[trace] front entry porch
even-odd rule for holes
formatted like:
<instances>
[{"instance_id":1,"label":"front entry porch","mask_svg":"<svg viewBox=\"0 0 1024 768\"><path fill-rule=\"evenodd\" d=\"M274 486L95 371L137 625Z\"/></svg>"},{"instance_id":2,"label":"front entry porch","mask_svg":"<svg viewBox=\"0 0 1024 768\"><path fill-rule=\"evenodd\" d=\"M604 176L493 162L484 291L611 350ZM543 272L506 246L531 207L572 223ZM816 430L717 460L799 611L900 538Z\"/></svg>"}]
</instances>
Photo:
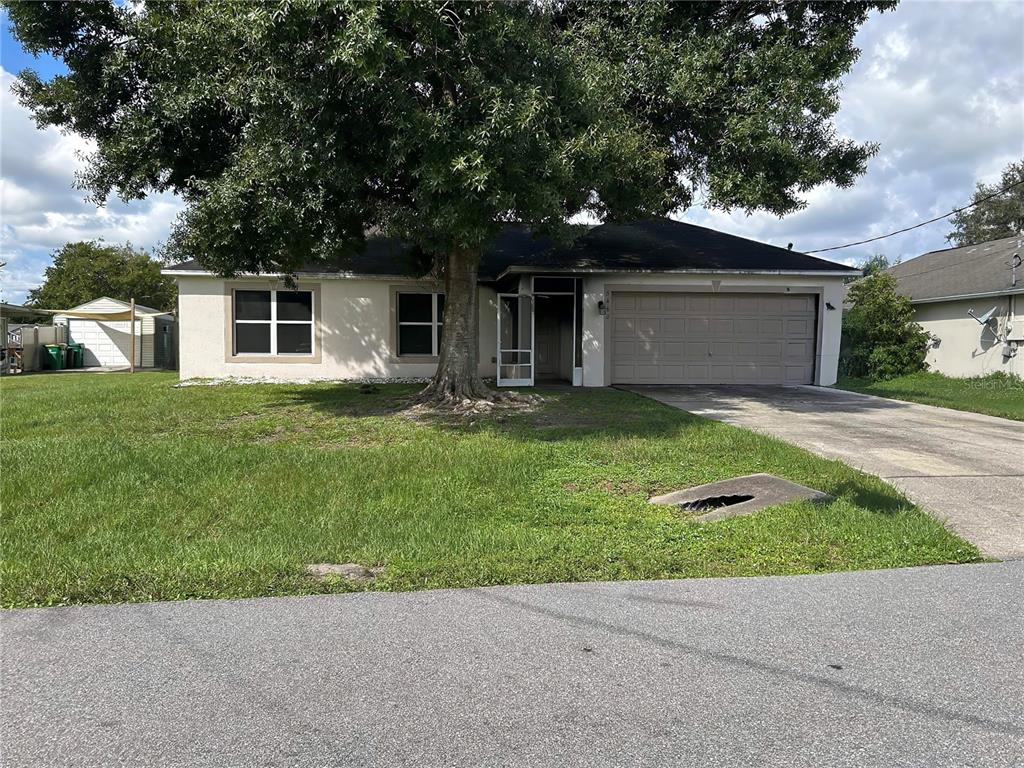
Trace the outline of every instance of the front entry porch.
<instances>
[{"instance_id":1,"label":"front entry porch","mask_svg":"<svg viewBox=\"0 0 1024 768\"><path fill-rule=\"evenodd\" d=\"M519 279L518 292L498 293L497 312L498 338L497 361L497 385L502 386L533 386L536 382L568 383L579 387L582 383L582 280L574 277L524 276Z\"/></svg>"}]
</instances>

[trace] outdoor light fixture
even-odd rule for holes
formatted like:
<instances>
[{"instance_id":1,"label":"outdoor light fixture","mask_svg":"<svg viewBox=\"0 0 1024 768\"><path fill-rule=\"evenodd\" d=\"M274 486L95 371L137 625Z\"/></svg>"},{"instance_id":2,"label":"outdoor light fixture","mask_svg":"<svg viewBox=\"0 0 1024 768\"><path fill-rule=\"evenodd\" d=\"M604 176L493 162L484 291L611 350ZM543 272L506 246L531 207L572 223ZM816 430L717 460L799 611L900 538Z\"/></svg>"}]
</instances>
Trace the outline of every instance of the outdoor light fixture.
<instances>
[{"instance_id":1,"label":"outdoor light fixture","mask_svg":"<svg viewBox=\"0 0 1024 768\"><path fill-rule=\"evenodd\" d=\"M608 306L604 300L599 300L598 305L598 311L599 315L604 316L608 316Z\"/></svg>"},{"instance_id":2,"label":"outdoor light fixture","mask_svg":"<svg viewBox=\"0 0 1024 768\"><path fill-rule=\"evenodd\" d=\"M825 301L825 305L827 310L833 311L837 308L830 302Z\"/></svg>"}]
</instances>

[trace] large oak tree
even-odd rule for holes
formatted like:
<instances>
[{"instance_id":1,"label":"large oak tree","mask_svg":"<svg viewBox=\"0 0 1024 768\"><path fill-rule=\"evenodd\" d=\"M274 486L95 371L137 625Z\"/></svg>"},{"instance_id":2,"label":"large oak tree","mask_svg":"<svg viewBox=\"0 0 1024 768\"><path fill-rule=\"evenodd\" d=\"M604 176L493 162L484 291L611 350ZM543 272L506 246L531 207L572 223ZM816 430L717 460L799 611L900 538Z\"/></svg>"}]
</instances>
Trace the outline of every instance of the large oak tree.
<instances>
[{"instance_id":1,"label":"large oak tree","mask_svg":"<svg viewBox=\"0 0 1024 768\"><path fill-rule=\"evenodd\" d=\"M21 72L16 91L41 125L56 125L95 139L97 148L81 181L100 201L115 193L127 200L170 189L188 204L167 245L169 254L192 258L225 275L259 271L288 274L307 261L344 259L373 231L402 238L428 258L446 283L446 318L438 372L427 394L439 399L487 396L477 373L477 269L482 248L505 222L517 221L554 236L567 233L566 221L582 212L605 221L657 215L685 208L700 194L704 205L785 213L801 207L801 193L824 182L847 186L862 172L873 147L839 137L830 121L839 107L839 80L859 54L852 40L871 10L891 8L892 2L585 3L581 2L211 2L119 4L8 3L15 34L29 51L56 54L70 72L44 82L31 71Z\"/></svg>"}]
</instances>

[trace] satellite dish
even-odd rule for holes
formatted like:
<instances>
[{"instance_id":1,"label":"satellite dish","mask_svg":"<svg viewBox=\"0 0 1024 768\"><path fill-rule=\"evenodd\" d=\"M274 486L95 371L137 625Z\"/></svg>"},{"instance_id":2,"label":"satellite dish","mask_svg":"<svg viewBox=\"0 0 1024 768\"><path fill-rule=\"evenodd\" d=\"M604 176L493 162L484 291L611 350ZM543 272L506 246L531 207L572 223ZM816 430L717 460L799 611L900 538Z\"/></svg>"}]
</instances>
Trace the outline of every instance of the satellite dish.
<instances>
[{"instance_id":1,"label":"satellite dish","mask_svg":"<svg viewBox=\"0 0 1024 768\"><path fill-rule=\"evenodd\" d=\"M968 310L968 315L970 316L982 325L986 325L993 317L997 310L997 307L992 307L989 311L980 316L975 315L973 308Z\"/></svg>"}]
</instances>

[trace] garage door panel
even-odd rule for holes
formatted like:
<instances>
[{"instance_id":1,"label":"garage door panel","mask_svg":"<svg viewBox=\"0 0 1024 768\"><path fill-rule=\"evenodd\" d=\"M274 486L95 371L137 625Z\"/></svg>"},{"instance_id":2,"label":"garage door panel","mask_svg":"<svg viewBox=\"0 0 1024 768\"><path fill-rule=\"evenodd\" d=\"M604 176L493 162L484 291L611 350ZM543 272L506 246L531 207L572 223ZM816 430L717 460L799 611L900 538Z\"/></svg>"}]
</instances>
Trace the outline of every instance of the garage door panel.
<instances>
[{"instance_id":1,"label":"garage door panel","mask_svg":"<svg viewBox=\"0 0 1024 768\"><path fill-rule=\"evenodd\" d=\"M613 340L612 346L613 356L617 359L628 359L636 354L636 343L630 340Z\"/></svg>"},{"instance_id":2,"label":"garage door panel","mask_svg":"<svg viewBox=\"0 0 1024 768\"><path fill-rule=\"evenodd\" d=\"M709 332L709 321L707 317L700 317L696 318L686 318L684 326L686 336L690 338L699 338L706 337Z\"/></svg>"},{"instance_id":3,"label":"garage door panel","mask_svg":"<svg viewBox=\"0 0 1024 768\"><path fill-rule=\"evenodd\" d=\"M714 317L709 320L709 328L711 337L732 337L735 333L733 318L729 317Z\"/></svg>"},{"instance_id":4,"label":"garage door panel","mask_svg":"<svg viewBox=\"0 0 1024 768\"><path fill-rule=\"evenodd\" d=\"M734 342L728 341L718 341L710 343L710 353L712 358L733 359L736 357L735 346Z\"/></svg>"},{"instance_id":5,"label":"garage door panel","mask_svg":"<svg viewBox=\"0 0 1024 768\"><path fill-rule=\"evenodd\" d=\"M687 312L692 313L707 314L710 309L710 299L707 295L697 294L687 294L685 304Z\"/></svg>"},{"instance_id":6,"label":"garage door panel","mask_svg":"<svg viewBox=\"0 0 1024 768\"><path fill-rule=\"evenodd\" d=\"M660 332L660 320L655 318L643 317L639 317L635 321L636 334L641 338L650 338Z\"/></svg>"},{"instance_id":7,"label":"garage door panel","mask_svg":"<svg viewBox=\"0 0 1024 768\"><path fill-rule=\"evenodd\" d=\"M752 338L756 338L759 333L759 324L757 319L753 317L737 317L734 321L734 329L737 335L741 337Z\"/></svg>"},{"instance_id":8,"label":"garage door panel","mask_svg":"<svg viewBox=\"0 0 1024 768\"><path fill-rule=\"evenodd\" d=\"M735 299L733 311L737 314L759 314L760 300L757 296L740 296Z\"/></svg>"},{"instance_id":9,"label":"garage door panel","mask_svg":"<svg viewBox=\"0 0 1024 768\"><path fill-rule=\"evenodd\" d=\"M785 321L785 335L788 337L812 337L814 334L814 329L810 319L802 318L787 318Z\"/></svg>"},{"instance_id":10,"label":"garage door panel","mask_svg":"<svg viewBox=\"0 0 1024 768\"><path fill-rule=\"evenodd\" d=\"M629 294L617 294L614 299L614 308L616 313L623 312L636 311L636 304L637 296Z\"/></svg>"},{"instance_id":11,"label":"garage door panel","mask_svg":"<svg viewBox=\"0 0 1024 768\"><path fill-rule=\"evenodd\" d=\"M741 359L753 359L765 356L763 346L754 341L737 341L734 347L735 354Z\"/></svg>"},{"instance_id":12,"label":"garage door panel","mask_svg":"<svg viewBox=\"0 0 1024 768\"><path fill-rule=\"evenodd\" d=\"M679 317L665 317L661 319L661 332L663 337L668 338L673 338L681 340L685 335L685 318Z\"/></svg>"},{"instance_id":13,"label":"garage door panel","mask_svg":"<svg viewBox=\"0 0 1024 768\"><path fill-rule=\"evenodd\" d=\"M686 358L689 360L703 360L709 356L709 343L702 341L688 342L684 344Z\"/></svg>"},{"instance_id":14,"label":"garage door panel","mask_svg":"<svg viewBox=\"0 0 1024 768\"><path fill-rule=\"evenodd\" d=\"M612 301L612 382L617 383L710 383L778 384L809 383L813 380L817 325L815 316L816 298L808 295L655 293L616 294Z\"/></svg>"},{"instance_id":15,"label":"garage door panel","mask_svg":"<svg viewBox=\"0 0 1024 768\"><path fill-rule=\"evenodd\" d=\"M799 360L803 361L813 359L814 351L814 345L812 340L805 340L803 341L787 341L785 347L785 357L786 361Z\"/></svg>"},{"instance_id":16,"label":"garage door panel","mask_svg":"<svg viewBox=\"0 0 1024 768\"><path fill-rule=\"evenodd\" d=\"M661 350L663 355L666 360L684 359L685 355L685 344L681 341L667 341L662 343Z\"/></svg>"},{"instance_id":17,"label":"garage door panel","mask_svg":"<svg viewBox=\"0 0 1024 768\"><path fill-rule=\"evenodd\" d=\"M617 337L633 337L635 334L635 323L633 318L617 317L613 321L613 334Z\"/></svg>"},{"instance_id":18,"label":"garage door panel","mask_svg":"<svg viewBox=\"0 0 1024 768\"><path fill-rule=\"evenodd\" d=\"M794 384L806 383L813 375L813 366L802 365L800 366L787 366L785 369L785 383Z\"/></svg>"}]
</instances>

